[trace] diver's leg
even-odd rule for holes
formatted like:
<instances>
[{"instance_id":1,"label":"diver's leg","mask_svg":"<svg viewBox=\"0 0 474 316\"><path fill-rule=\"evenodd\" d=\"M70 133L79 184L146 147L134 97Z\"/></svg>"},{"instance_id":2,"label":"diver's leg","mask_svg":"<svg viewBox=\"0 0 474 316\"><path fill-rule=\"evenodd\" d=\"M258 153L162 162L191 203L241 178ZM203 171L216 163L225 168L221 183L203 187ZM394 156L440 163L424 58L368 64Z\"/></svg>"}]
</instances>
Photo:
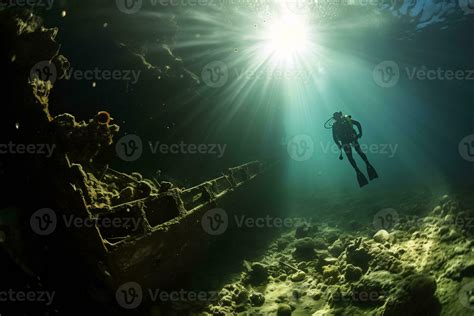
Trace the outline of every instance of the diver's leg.
<instances>
[{"instance_id":1,"label":"diver's leg","mask_svg":"<svg viewBox=\"0 0 474 316\"><path fill-rule=\"evenodd\" d=\"M367 171L370 180L372 180L378 178L378 175L375 169L370 163L366 155L362 150L357 140L356 139L353 143L356 151L364 161L366 163Z\"/></svg>"},{"instance_id":2,"label":"diver's leg","mask_svg":"<svg viewBox=\"0 0 474 316\"><path fill-rule=\"evenodd\" d=\"M366 178L360 170L357 165L353 157L352 153L352 149L350 145L351 144L343 144L343 149L349 161L356 172L358 182L360 187L364 186L364 185L368 184L368 182Z\"/></svg>"},{"instance_id":3,"label":"diver's leg","mask_svg":"<svg viewBox=\"0 0 474 316\"><path fill-rule=\"evenodd\" d=\"M352 153L352 149L350 145L351 144L343 144L343 149L349 161L352 166L356 171L360 171L353 157Z\"/></svg>"},{"instance_id":4,"label":"diver's leg","mask_svg":"<svg viewBox=\"0 0 474 316\"><path fill-rule=\"evenodd\" d=\"M354 148L359 155L364 161L366 164L370 164L366 155L362 150L360 146L360 145L356 139L353 143L354 144Z\"/></svg>"}]
</instances>

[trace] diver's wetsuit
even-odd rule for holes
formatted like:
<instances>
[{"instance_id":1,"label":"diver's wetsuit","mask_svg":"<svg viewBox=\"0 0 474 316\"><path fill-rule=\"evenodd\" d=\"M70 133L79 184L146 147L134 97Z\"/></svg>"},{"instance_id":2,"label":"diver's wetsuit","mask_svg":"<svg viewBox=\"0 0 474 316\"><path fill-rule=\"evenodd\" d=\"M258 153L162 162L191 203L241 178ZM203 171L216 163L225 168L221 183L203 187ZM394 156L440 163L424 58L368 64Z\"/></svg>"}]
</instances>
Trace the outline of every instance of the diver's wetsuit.
<instances>
[{"instance_id":1,"label":"diver's wetsuit","mask_svg":"<svg viewBox=\"0 0 474 316\"><path fill-rule=\"evenodd\" d=\"M370 180L374 179L378 177L376 172L369 162L367 157L361 149L358 138L362 137L362 126L358 121L354 120L347 116L343 116L338 120L336 120L332 127L333 134L333 138L335 142L339 147L343 149L350 163L355 170L357 174L359 185L362 186L368 183L367 180L358 167L353 157L352 152L351 143L356 151L364 161L366 163L369 174ZM357 134L353 126L354 124L357 128L358 132Z\"/></svg>"},{"instance_id":2,"label":"diver's wetsuit","mask_svg":"<svg viewBox=\"0 0 474 316\"><path fill-rule=\"evenodd\" d=\"M350 144L353 144L355 150L359 154L366 164L369 163L367 157L363 152L360 147L358 140L362 135L362 129L361 125L358 121L351 119L347 118L343 118L341 122L340 121L336 121L333 126L333 138L336 144L340 145L342 142L342 147L354 169L358 170L357 165L353 157L351 148ZM349 122L344 120L349 120L352 124L356 126L358 130L358 136L356 132L353 127L349 125Z\"/></svg>"}]
</instances>

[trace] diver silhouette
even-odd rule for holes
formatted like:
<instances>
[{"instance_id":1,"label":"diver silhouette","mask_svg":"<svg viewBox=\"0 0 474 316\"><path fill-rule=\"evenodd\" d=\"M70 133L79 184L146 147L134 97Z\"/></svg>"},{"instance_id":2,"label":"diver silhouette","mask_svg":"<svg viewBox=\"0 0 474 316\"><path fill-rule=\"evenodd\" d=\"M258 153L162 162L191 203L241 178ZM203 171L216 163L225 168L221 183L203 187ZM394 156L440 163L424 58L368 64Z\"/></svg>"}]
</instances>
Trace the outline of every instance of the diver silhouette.
<instances>
[{"instance_id":1,"label":"diver silhouette","mask_svg":"<svg viewBox=\"0 0 474 316\"><path fill-rule=\"evenodd\" d=\"M379 177L374 167L369 162L367 157L361 149L358 139L362 137L362 126L358 121L354 120L348 115L343 115L342 112L335 112L331 118L325 123L325 128L330 129L332 128L333 138L338 147L342 151L338 159L343 160L342 153L343 149L350 163L356 172L358 182L360 187L367 185L368 181L357 165L352 154L351 144L366 164L367 170L370 181ZM358 128L358 133L354 130L354 125ZM332 125L327 126L331 121Z\"/></svg>"}]
</instances>

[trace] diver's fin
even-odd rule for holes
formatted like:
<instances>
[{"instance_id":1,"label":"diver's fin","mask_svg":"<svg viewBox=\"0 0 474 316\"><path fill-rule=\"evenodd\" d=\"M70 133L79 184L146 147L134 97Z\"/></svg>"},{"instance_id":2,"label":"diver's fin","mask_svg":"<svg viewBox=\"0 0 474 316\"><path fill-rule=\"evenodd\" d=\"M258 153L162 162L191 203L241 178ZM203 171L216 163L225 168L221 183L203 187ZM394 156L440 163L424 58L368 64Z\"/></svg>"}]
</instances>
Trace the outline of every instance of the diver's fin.
<instances>
[{"instance_id":1,"label":"diver's fin","mask_svg":"<svg viewBox=\"0 0 474 316\"><path fill-rule=\"evenodd\" d=\"M367 172L370 180L374 180L374 179L378 178L378 175L376 171L372 165L368 164L367 165Z\"/></svg>"},{"instance_id":2,"label":"diver's fin","mask_svg":"<svg viewBox=\"0 0 474 316\"><path fill-rule=\"evenodd\" d=\"M356 171L357 175L357 179L360 187L362 187L368 184L368 180L367 179L362 172L358 171Z\"/></svg>"}]
</instances>

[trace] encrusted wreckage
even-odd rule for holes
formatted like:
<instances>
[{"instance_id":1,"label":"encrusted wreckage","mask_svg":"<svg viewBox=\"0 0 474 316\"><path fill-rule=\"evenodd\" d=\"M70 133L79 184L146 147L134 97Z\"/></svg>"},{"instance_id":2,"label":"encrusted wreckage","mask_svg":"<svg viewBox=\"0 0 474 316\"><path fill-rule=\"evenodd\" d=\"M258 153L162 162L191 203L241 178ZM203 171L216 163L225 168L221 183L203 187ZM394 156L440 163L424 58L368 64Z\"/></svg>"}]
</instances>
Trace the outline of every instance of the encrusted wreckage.
<instances>
[{"instance_id":1,"label":"encrusted wreckage","mask_svg":"<svg viewBox=\"0 0 474 316\"><path fill-rule=\"evenodd\" d=\"M54 39L58 30L44 28L38 18L30 13L17 14L5 11L0 18L2 27L1 36L13 45L1 50L0 61L6 72L14 78L4 90L6 103L13 105L6 108L6 114L2 116L0 125L7 130L1 135L13 135L15 141L27 144L43 143L53 145L55 150L49 157L35 156L6 158L2 163L10 167L3 180L10 181L12 187L22 188L22 192L13 188L12 193L23 197L27 195L30 199L12 197L21 210L22 221L8 225L1 223L1 247L31 276L36 277L38 268L49 264L39 260L43 255L34 254L31 250L41 252L39 245L53 241L74 249L78 259L85 263L85 270L97 275L102 284L113 293L120 284L133 280L144 286L166 286L187 270L197 254L202 252L207 245L206 240L209 236L201 225L201 219L206 212L216 207L216 202L265 171L271 164L255 161L229 169L221 176L190 188L179 188L169 182L145 179L139 173L125 174L109 168L107 164L97 162L95 158L105 149L113 145L113 137L118 133L119 127L111 123L110 114L101 111L89 121L76 122L75 117L69 114L52 115L49 111L49 95L53 87L52 83L29 72L38 61L54 64L59 80L66 70L68 63L65 57L58 54L59 46ZM46 236L31 233L32 222L44 220L51 222L53 213L56 218L57 226L54 235ZM51 203L49 215L43 210L35 211L34 206L41 203ZM94 225L68 225L77 219L94 223ZM40 50L28 49L32 47L44 47ZM55 258L61 259L61 255L56 253ZM10 211L5 208L2 215Z\"/></svg>"}]
</instances>

